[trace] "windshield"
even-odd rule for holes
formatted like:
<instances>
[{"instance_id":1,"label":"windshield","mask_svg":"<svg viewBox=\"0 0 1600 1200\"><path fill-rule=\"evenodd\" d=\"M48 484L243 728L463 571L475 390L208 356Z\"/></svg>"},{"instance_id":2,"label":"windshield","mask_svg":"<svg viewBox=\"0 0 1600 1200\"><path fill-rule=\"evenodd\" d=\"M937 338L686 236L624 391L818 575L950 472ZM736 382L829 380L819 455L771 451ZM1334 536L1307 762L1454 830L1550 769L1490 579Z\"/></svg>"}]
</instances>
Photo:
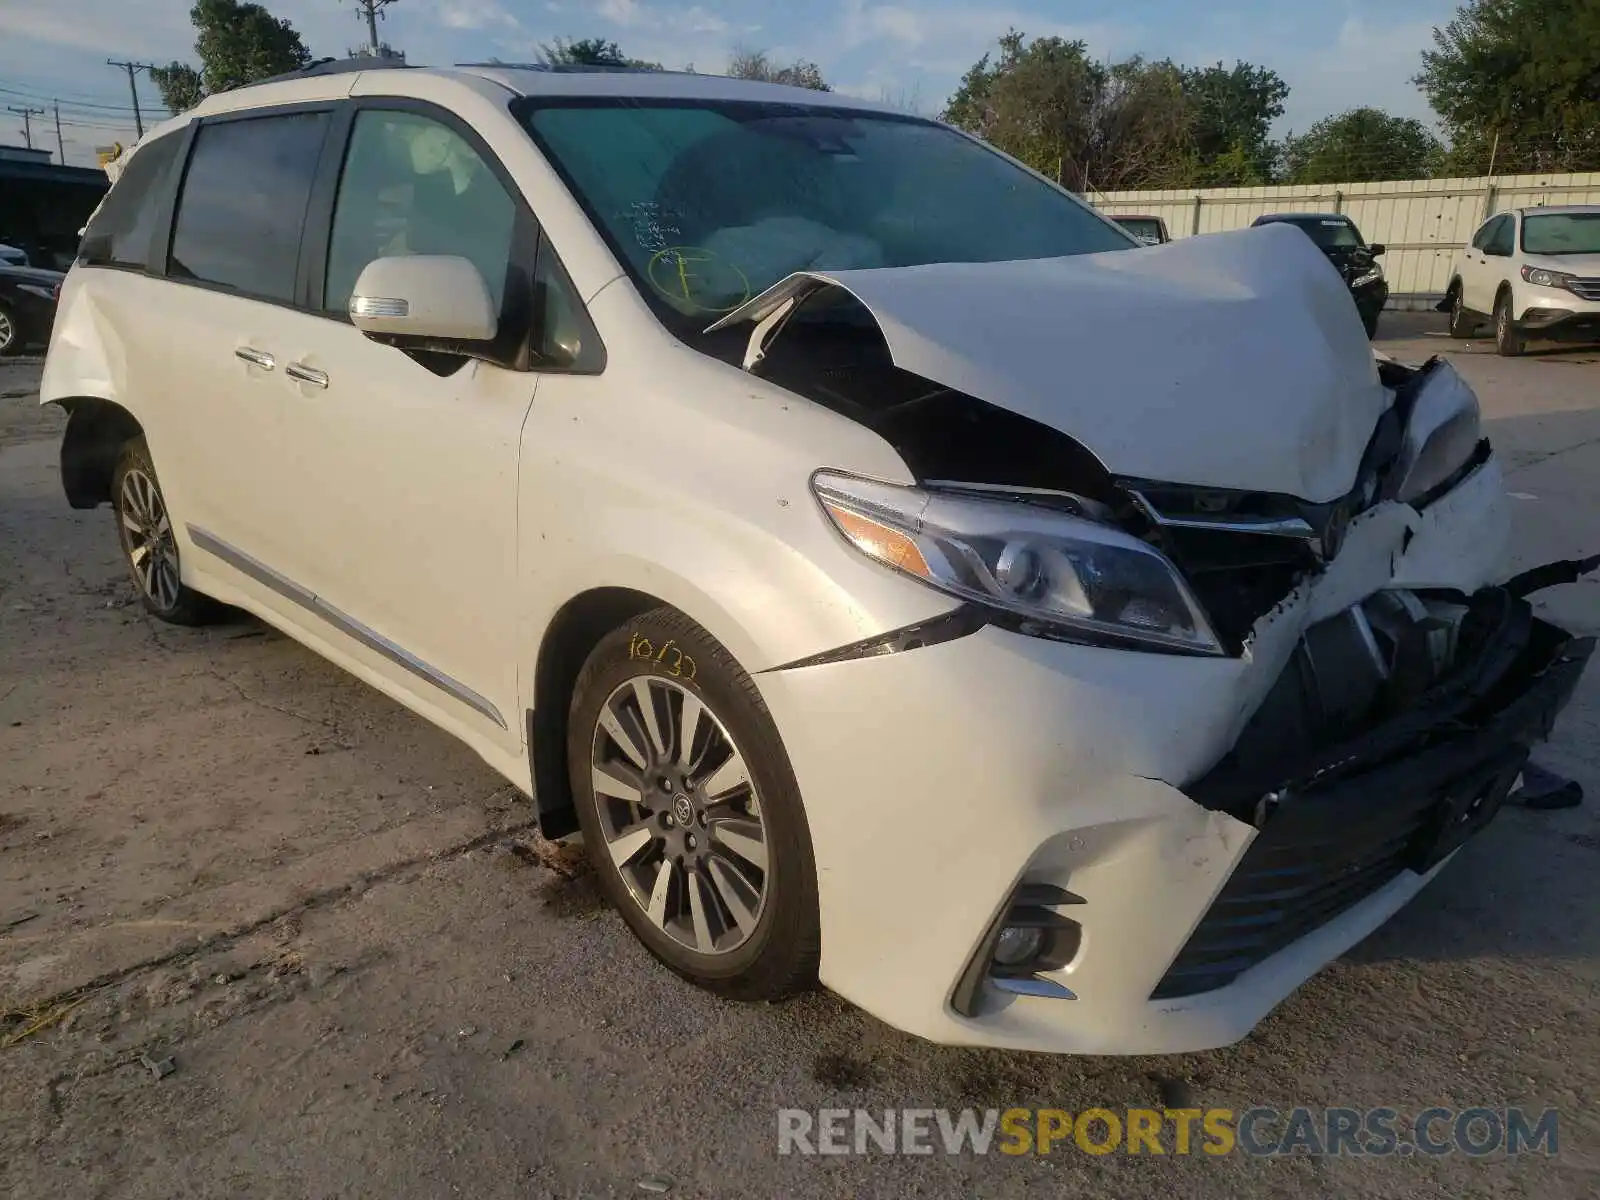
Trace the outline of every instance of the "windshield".
<instances>
[{"instance_id":1,"label":"windshield","mask_svg":"<svg viewBox=\"0 0 1600 1200\"><path fill-rule=\"evenodd\" d=\"M1311 218L1288 222L1302 229L1321 249L1342 249L1358 247L1364 245L1359 232L1351 222L1335 218Z\"/></svg>"},{"instance_id":2,"label":"windshield","mask_svg":"<svg viewBox=\"0 0 1600 1200\"><path fill-rule=\"evenodd\" d=\"M1159 220L1155 218L1115 217L1115 221L1134 237L1145 244L1158 244L1161 239L1161 225Z\"/></svg>"},{"instance_id":3,"label":"windshield","mask_svg":"<svg viewBox=\"0 0 1600 1200\"><path fill-rule=\"evenodd\" d=\"M1524 252L1545 255L1600 254L1600 212L1524 216L1522 238Z\"/></svg>"},{"instance_id":4,"label":"windshield","mask_svg":"<svg viewBox=\"0 0 1600 1200\"><path fill-rule=\"evenodd\" d=\"M679 329L701 328L798 269L835 270L1051 257L1130 248L1136 243L1083 205L960 134L925 120L818 107L752 102L644 101L629 99L528 102L519 115L654 306Z\"/></svg>"}]
</instances>

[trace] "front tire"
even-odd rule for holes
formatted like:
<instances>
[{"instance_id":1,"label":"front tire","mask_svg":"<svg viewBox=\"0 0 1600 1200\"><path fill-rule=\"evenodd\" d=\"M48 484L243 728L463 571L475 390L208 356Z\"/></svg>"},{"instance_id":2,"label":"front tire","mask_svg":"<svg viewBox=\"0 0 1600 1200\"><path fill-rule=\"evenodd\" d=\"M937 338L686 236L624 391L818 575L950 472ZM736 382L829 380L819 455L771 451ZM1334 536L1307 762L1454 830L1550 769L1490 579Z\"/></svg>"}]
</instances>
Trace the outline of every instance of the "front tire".
<instances>
[{"instance_id":1,"label":"front tire","mask_svg":"<svg viewBox=\"0 0 1600 1200\"><path fill-rule=\"evenodd\" d=\"M1464 305L1462 288L1457 284L1452 288L1449 315L1449 336L1456 340L1466 340L1472 338L1476 332L1476 323L1467 316Z\"/></svg>"},{"instance_id":2,"label":"front tire","mask_svg":"<svg viewBox=\"0 0 1600 1200\"><path fill-rule=\"evenodd\" d=\"M711 636L681 613L662 607L631 621L602 640L589 657L575 685L569 716L568 763L579 823L602 890L635 934L658 960L686 979L725 997L744 1000L776 999L814 984L820 947L817 889L809 832L794 775L773 722L751 678Z\"/></svg>"},{"instance_id":3,"label":"front tire","mask_svg":"<svg viewBox=\"0 0 1600 1200\"><path fill-rule=\"evenodd\" d=\"M190 626L203 624L217 616L217 602L182 583L177 541L170 514L144 436L126 442L119 455L112 479L112 501L122 551L143 605L151 614L168 623Z\"/></svg>"},{"instance_id":4,"label":"front tire","mask_svg":"<svg viewBox=\"0 0 1600 1200\"><path fill-rule=\"evenodd\" d=\"M1510 291L1502 291L1497 298L1494 313L1496 348L1498 355L1505 357L1521 356L1525 348L1525 340L1516 330L1513 323L1512 306L1512 297Z\"/></svg>"}]
</instances>

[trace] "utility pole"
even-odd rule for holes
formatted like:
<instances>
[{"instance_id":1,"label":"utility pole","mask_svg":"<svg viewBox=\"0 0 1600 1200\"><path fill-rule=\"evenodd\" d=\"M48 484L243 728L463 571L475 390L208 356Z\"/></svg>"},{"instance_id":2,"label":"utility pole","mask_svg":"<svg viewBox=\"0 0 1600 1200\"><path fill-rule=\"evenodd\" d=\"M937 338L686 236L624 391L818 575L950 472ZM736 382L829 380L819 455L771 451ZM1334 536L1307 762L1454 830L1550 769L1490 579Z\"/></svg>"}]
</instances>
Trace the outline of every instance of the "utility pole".
<instances>
[{"instance_id":1,"label":"utility pole","mask_svg":"<svg viewBox=\"0 0 1600 1200\"><path fill-rule=\"evenodd\" d=\"M24 122L25 140L28 149L34 148L31 137L31 116L36 115L44 115L46 110L39 108L8 106L8 110L21 116Z\"/></svg>"},{"instance_id":2,"label":"utility pole","mask_svg":"<svg viewBox=\"0 0 1600 1200\"><path fill-rule=\"evenodd\" d=\"M64 141L62 134L59 100L53 102L56 130L58 142L59 164L65 166L65 158Z\"/></svg>"},{"instance_id":3,"label":"utility pole","mask_svg":"<svg viewBox=\"0 0 1600 1200\"><path fill-rule=\"evenodd\" d=\"M377 58L382 55L377 29L377 21L385 8L397 0L355 0L358 19L364 19L367 26L369 38L369 52Z\"/></svg>"},{"instance_id":4,"label":"utility pole","mask_svg":"<svg viewBox=\"0 0 1600 1200\"><path fill-rule=\"evenodd\" d=\"M107 64L127 70L128 79L133 102L133 108L138 136L142 138L144 130L135 79L137 71L154 69L152 64L114 60L107 58Z\"/></svg>"}]
</instances>

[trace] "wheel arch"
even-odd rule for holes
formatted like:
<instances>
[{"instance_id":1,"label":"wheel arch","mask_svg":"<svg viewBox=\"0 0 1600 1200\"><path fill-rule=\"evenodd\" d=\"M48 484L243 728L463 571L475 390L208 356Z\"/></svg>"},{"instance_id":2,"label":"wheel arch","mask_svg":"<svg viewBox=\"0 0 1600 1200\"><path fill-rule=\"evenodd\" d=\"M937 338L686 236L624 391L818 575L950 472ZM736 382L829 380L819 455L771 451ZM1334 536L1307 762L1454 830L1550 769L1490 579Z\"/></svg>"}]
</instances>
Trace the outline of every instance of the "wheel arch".
<instances>
[{"instance_id":1,"label":"wheel arch","mask_svg":"<svg viewBox=\"0 0 1600 1200\"><path fill-rule=\"evenodd\" d=\"M563 836L578 828L567 765L566 744L571 695L581 669L598 642L629 620L668 603L655 595L631 588L610 586L591 588L570 598L555 612L540 639L534 670L531 707L525 713L527 745L537 819L543 835L552 838Z\"/></svg>"},{"instance_id":2,"label":"wheel arch","mask_svg":"<svg viewBox=\"0 0 1600 1200\"><path fill-rule=\"evenodd\" d=\"M112 479L119 452L128 441L144 434L143 426L131 412L116 402L93 396L72 396L52 399L48 403L59 405L68 412L68 423L61 443L60 460L62 485L70 506L75 509L91 509L111 500Z\"/></svg>"}]
</instances>

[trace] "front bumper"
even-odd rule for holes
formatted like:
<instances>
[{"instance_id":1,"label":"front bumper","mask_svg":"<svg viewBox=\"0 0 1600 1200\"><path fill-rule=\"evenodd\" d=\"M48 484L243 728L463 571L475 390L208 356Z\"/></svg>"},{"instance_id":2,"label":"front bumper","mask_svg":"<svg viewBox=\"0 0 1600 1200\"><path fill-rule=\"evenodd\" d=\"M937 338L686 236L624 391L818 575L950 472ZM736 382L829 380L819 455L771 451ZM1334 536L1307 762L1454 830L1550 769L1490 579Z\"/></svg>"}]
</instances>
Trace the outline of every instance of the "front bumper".
<instances>
[{"instance_id":1,"label":"front bumper","mask_svg":"<svg viewBox=\"0 0 1600 1200\"><path fill-rule=\"evenodd\" d=\"M1577 342L1600 341L1600 305L1581 309L1571 309L1546 305L1527 308L1515 325L1519 332L1530 338Z\"/></svg>"},{"instance_id":2,"label":"front bumper","mask_svg":"<svg viewBox=\"0 0 1600 1200\"><path fill-rule=\"evenodd\" d=\"M756 680L783 736L806 806L818 874L824 984L892 1025L938 1042L1069 1053L1162 1053L1201 1050L1236 1042L1316 970L1370 933L1415 894L1440 867L1449 845L1422 832L1480 769L1496 771L1472 797L1488 799L1564 704L1591 648L1545 626L1535 647L1469 715L1485 756L1424 722L1419 740L1367 759L1360 773L1303 780L1269 819L1217 799L1215 774L1280 675L1303 629L1384 587L1447 588L1471 594L1499 577L1504 493L1493 460L1422 514L1391 504L1356 519L1336 561L1260 623L1239 658L1193 658L1055 643L987 628L937 645L760 674ZM1023 883L1066 889L1084 902L1059 910L1081 927L1077 954L1052 976L1074 1000L980 989L975 1005L958 996L966 970ZM1307 903L1263 906L1262 881L1297 855L1321 871L1294 880ZM1265 914L1276 932L1244 947L1220 940ZM1327 868L1340 860L1366 865L1357 887ZM1351 842L1326 853L1316 839L1347 829Z\"/></svg>"},{"instance_id":3,"label":"front bumper","mask_svg":"<svg viewBox=\"0 0 1600 1200\"><path fill-rule=\"evenodd\" d=\"M1489 650L1412 709L1327 752L1323 762L1302 767L1296 780L1264 780L1225 762L1187 790L1199 803L1235 810L1257 808L1269 796L1256 838L1152 994L1159 999L1193 996L1227 987L1307 934L1403 876L1421 877L1431 871L1492 819L1520 773L1533 742L1548 736L1556 716L1570 699L1595 644L1592 638L1577 639L1529 615L1524 603L1515 601Z\"/></svg>"}]
</instances>

